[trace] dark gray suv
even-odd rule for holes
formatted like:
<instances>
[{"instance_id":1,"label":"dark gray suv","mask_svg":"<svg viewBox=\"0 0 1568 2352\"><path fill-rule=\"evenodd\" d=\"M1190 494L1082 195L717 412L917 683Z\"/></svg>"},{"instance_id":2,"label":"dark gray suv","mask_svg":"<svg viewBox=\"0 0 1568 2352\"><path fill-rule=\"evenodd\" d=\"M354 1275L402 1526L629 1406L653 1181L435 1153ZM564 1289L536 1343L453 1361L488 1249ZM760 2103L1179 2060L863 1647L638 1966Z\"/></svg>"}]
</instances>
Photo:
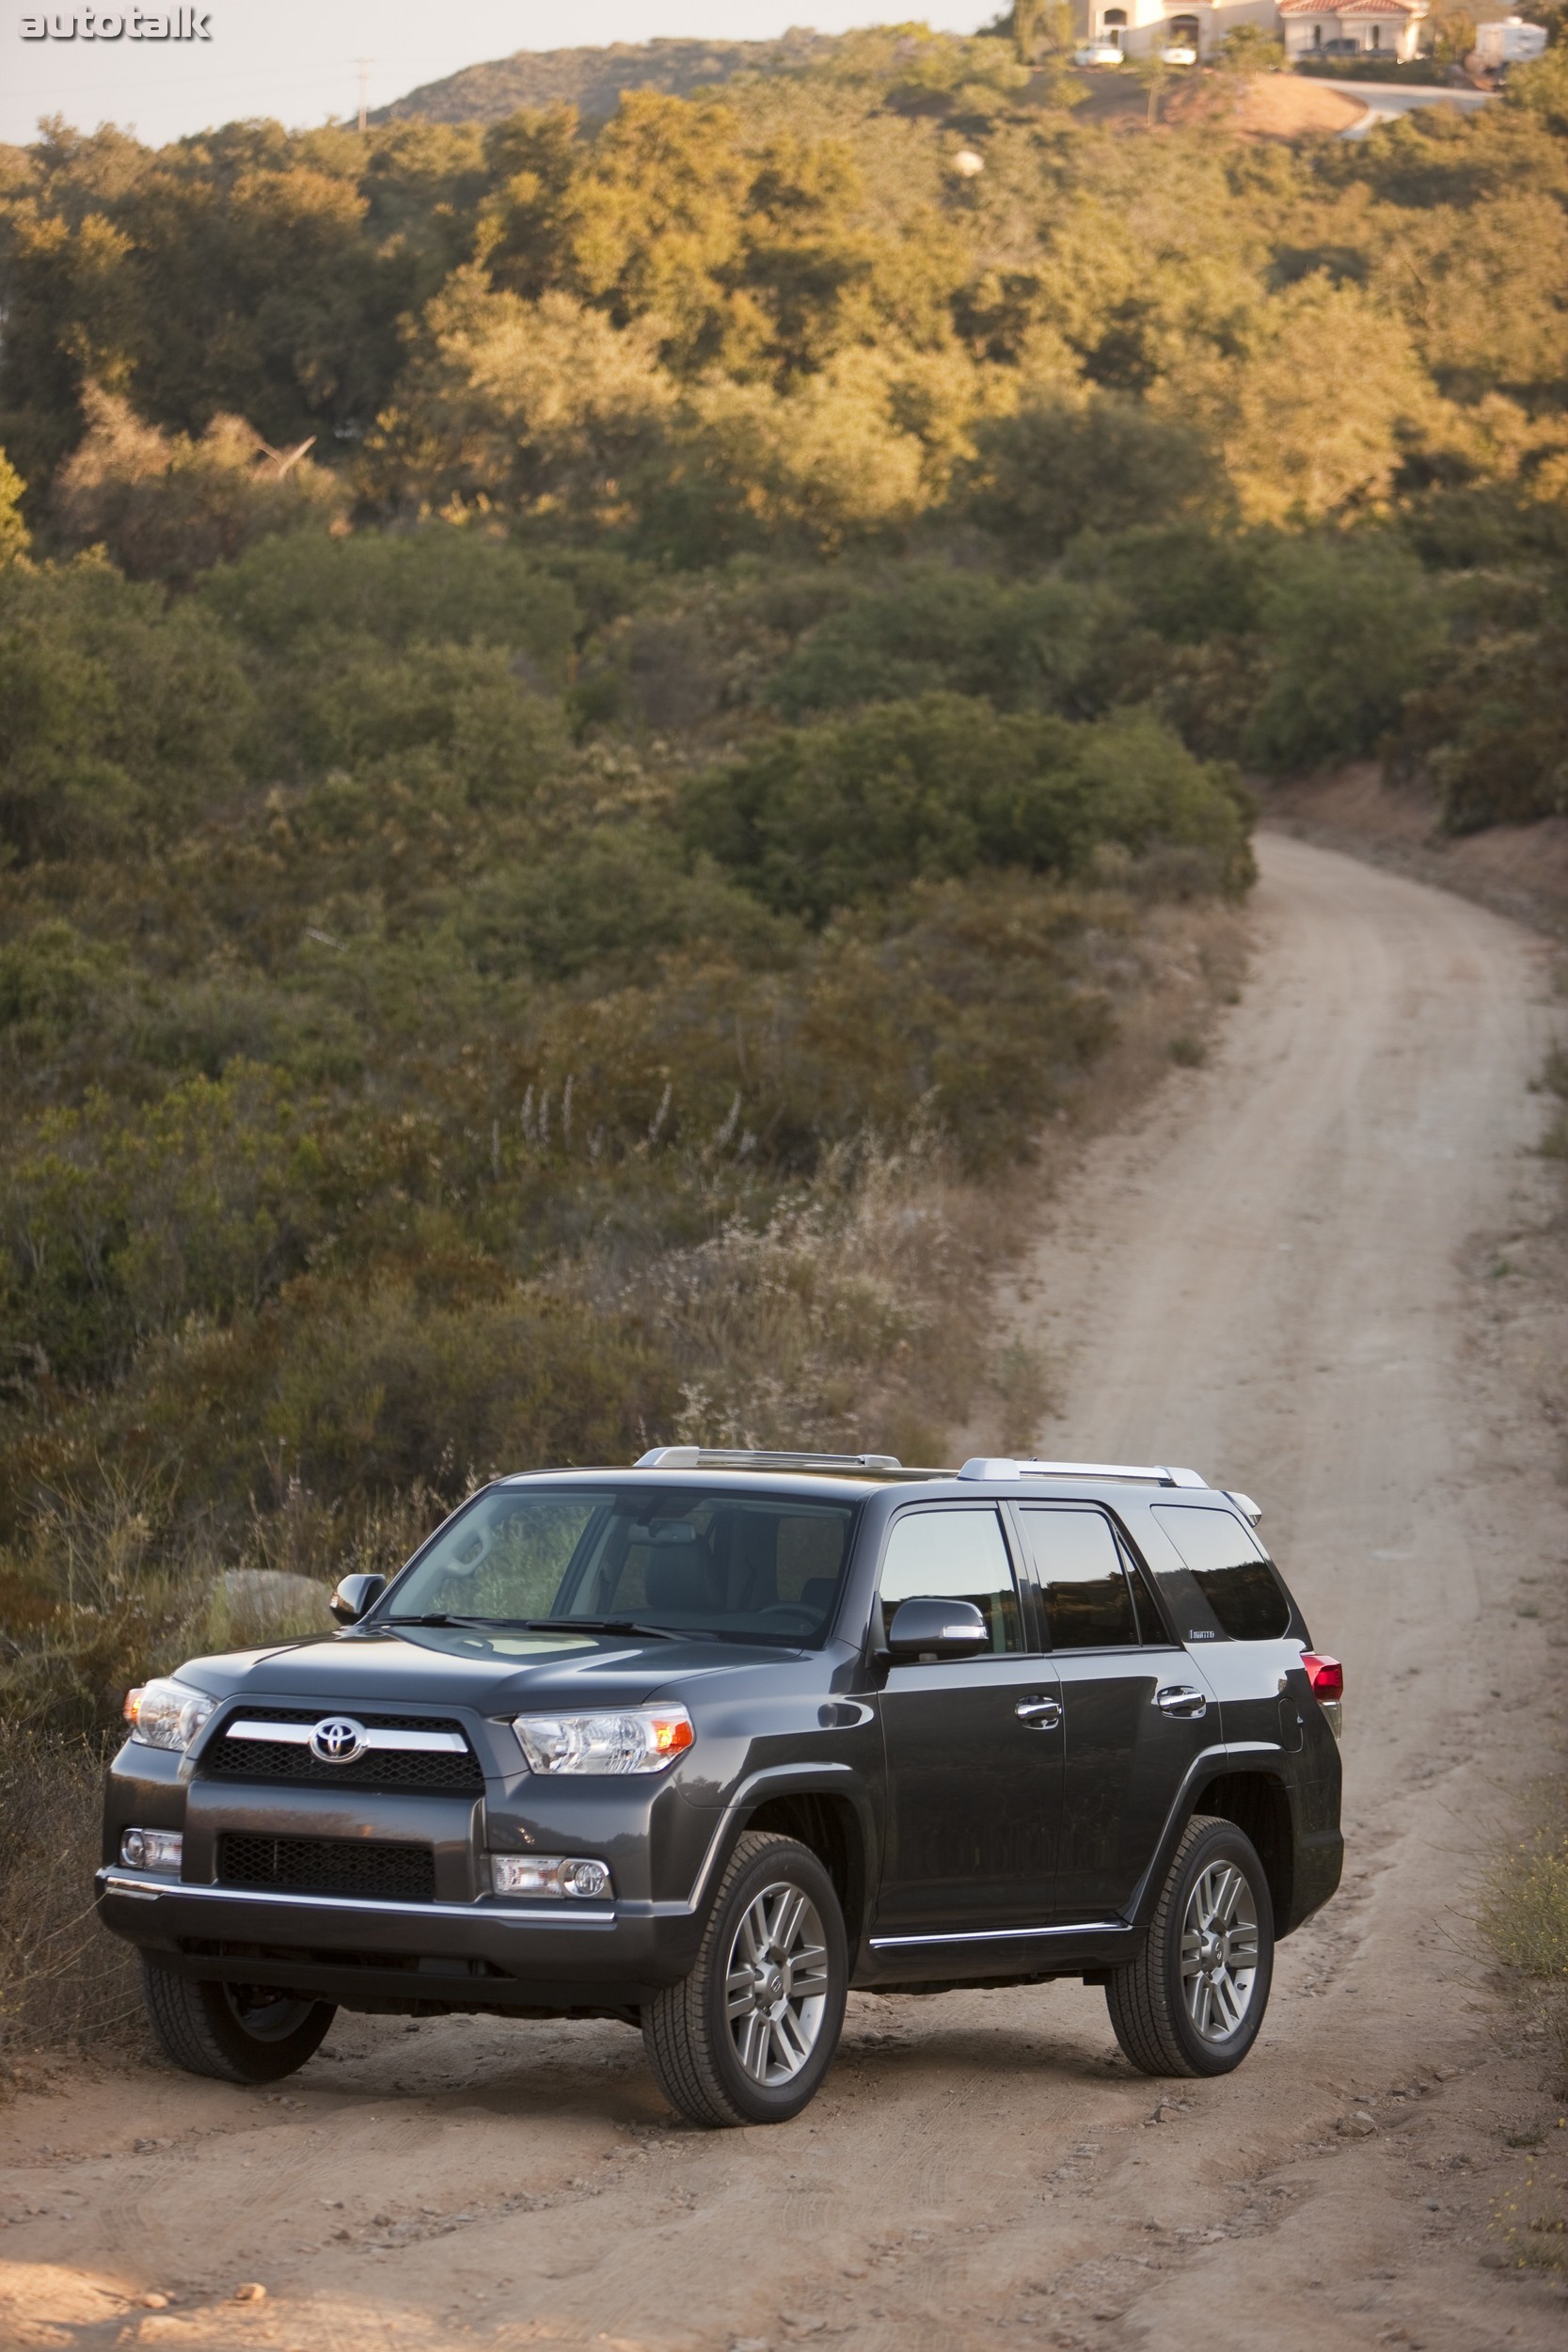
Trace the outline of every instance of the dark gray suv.
<instances>
[{"instance_id":1,"label":"dark gray suv","mask_svg":"<svg viewBox=\"0 0 1568 2352\"><path fill-rule=\"evenodd\" d=\"M1315 1652L1297 1607L1255 1535L1256 1507L1184 1470L976 1458L957 1472L906 1470L891 1457L737 1454L666 1446L628 1470L565 1470L498 1480L463 1505L392 1579L350 1577L333 1598L343 1631L265 1650L197 1660L127 1698L131 1733L110 1772L99 1900L105 1924L141 1947L149 2012L166 2053L192 2071L246 2082L275 2080L309 2058L340 2006L372 2012L610 2016L641 2026L652 2068L676 2108L707 2125L785 2121L806 2105L832 2061L848 1989L925 1993L1071 1977L1104 1987L1116 2035L1132 2064L1152 2074L1217 2074L1240 2063L1263 2022L1275 1945L1331 1897L1341 1875L1338 1664Z\"/></svg>"}]
</instances>

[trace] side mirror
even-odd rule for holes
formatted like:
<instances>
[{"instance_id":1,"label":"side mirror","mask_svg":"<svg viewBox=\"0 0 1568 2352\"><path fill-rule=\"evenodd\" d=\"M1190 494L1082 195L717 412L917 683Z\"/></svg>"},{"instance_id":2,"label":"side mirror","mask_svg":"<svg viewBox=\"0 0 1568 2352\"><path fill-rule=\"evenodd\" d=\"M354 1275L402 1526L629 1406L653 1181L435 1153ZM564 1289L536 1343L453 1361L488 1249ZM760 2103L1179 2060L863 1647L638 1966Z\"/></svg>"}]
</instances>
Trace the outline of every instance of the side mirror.
<instances>
[{"instance_id":1,"label":"side mirror","mask_svg":"<svg viewBox=\"0 0 1568 2352\"><path fill-rule=\"evenodd\" d=\"M895 1661L922 1658L953 1659L990 1652L990 1637L982 1611L971 1601L911 1597L900 1604L895 1612L887 1635L889 1652Z\"/></svg>"},{"instance_id":2,"label":"side mirror","mask_svg":"<svg viewBox=\"0 0 1568 2352\"><path fill-rule=\"evenodd\" d=\"M335 1590L329 1605L333 1615L341 1625L348 1626L358 1622L385 1590L387 1579L379 1574L356 1573L342 1579Z\"/></svg>"}]
</instances>

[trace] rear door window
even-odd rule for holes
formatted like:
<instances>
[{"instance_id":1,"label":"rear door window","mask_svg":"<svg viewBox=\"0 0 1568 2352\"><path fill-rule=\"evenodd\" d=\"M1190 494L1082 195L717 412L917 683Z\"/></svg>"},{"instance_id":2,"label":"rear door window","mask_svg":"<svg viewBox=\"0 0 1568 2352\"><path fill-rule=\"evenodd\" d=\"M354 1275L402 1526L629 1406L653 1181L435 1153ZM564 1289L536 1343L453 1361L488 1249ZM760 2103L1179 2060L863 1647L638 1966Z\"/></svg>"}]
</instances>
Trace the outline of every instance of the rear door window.
<instances>
[{"instance_id":1,"label":"rear door window","mask_svg":"<svg viewBox=\"0 0 1568 2352\"><path fill-rule=\"evenodd\" d=\"M1223 1631L1233 1639L1277 1639L1285 1633L1290 1624L1290 1606L1270 1563L1249 1529L1228 1510L1217 1506L1156 1504L1152 1513L1182 1559Z\"/></svg>"},{"instance_id":2,"label":"rear door window","mask_svg":"<svg viewBox=\"0 0 1568 2352\"><path fill-rule=\"evenodd\" d=\"M1108 1519L1096 1509L1024 1507L1019 1511L1045 1607L1048 1639L1054 1651L1137 1645L1139 1630L1133 1597L1119 1549Z\"/></svg>"}]
</instances>

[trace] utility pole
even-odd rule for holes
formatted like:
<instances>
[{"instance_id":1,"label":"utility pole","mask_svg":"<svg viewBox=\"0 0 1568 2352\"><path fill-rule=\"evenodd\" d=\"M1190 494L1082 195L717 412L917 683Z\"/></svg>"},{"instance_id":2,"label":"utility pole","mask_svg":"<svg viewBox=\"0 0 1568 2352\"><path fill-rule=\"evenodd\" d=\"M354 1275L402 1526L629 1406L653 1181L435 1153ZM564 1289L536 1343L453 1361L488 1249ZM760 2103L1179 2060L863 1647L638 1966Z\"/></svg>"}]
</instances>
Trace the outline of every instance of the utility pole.
<instances>
[{"instance_id":1,"label":"utility pole","mask_svg":"<svg viewBox=\"0 0 1568 2352\"><path fill-rule=\"evenodd\" d=\"M368 87L370 72L373 60L357 60L358 87L357 128L360 135L364 135L367 130Z\"/></svg>"}]
</instances>

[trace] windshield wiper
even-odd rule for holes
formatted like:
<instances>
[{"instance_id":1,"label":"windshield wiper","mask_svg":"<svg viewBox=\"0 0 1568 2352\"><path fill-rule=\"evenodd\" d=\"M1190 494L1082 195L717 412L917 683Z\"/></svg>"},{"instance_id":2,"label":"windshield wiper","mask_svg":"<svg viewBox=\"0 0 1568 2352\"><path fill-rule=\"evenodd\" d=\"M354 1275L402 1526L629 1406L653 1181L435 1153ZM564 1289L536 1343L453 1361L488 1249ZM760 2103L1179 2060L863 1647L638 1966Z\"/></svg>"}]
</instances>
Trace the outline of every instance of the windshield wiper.
<instances>
[{"instance_id":1,"label":"windshield wiper","mask_svg":"<svg viewBox=\"0 0 1568 2352\"><path fill-rule=\"evenodd\" d=\"M440 1628L451 1627L504 1627L517 1624L522 1621L483 1616L456 1615L439 1612L420 1614L391 1615L375 1620L382 1626L394 1627L409 1626Z\"/></svg>"},{"instance_id":2,"label":"windshield wiper","mask_svg":"<svg viewBox=\"0 0 1568 2352\"><path fill-rule=\"evenodd\" d=\"M667 1628L617 1617L568 1617L527 1620L527 1629L533 1630L606 1632L620 1634L632 1634L680 1641L690 1638L718 1639L717 1635L706 1629Z\"/></svg>"}]
</instances>

